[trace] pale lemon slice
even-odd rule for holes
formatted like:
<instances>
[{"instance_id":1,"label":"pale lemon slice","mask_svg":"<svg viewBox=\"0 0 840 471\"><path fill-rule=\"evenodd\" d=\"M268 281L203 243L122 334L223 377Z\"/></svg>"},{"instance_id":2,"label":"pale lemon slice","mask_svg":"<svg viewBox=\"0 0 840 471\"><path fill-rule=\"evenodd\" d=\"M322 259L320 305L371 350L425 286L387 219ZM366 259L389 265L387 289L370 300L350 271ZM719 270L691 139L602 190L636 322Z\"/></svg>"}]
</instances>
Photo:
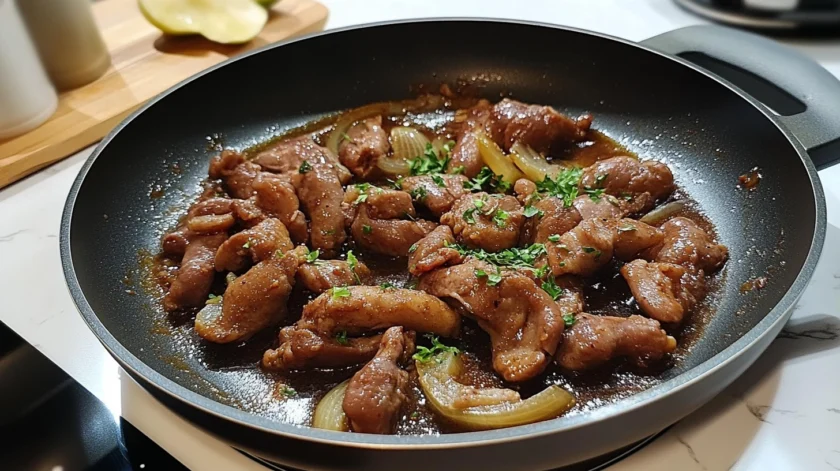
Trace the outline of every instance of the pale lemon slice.
<instances>
[{"instance_id":1,"label":"pale lemon slice","mask_svg":"<svg viewBox=\"0 0 840 471\"><path fill-rule=\"evenodd\" d=\"M165 33L175 35L199 34L214 42L229 44L245 43L257 36L264 26L268 18L268 12L254 0L138 0L140 10L148 21Z\"/></svg>"}]
</instances>

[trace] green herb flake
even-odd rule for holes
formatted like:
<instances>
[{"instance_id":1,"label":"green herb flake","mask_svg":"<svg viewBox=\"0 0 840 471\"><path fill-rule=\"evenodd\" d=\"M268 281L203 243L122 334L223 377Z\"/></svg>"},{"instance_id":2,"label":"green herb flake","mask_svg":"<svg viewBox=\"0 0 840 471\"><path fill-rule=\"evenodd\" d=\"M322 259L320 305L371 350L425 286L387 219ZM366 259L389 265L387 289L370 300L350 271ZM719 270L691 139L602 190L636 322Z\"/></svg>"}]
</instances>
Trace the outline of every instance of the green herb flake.
<instances>
[{"instance_id":1,"label":"green herb flake","mask_svg":"<svg viewBox=\"0 0 840 471\"><path fill-rule=\"evenodd\" d=\"M288 398L293 397L297 395L297 391L288 385L282 384L277 389L278 393L282 396L286 398Z\"/></svg>"},{"instance_id":2,"label":"green herb flake","mask_svg":"<svg viewBox=\"0 0 840 471\"><path fill-rule=\"evenodd\" d=\"M411 357L415 360L422 363L425 363L429 361L437 355L443 353L451 353L456 355L460 353L459 349L455 347L443 345L436 336L428 334L425 336L430 339L432 346L431 348L417 345L416 349L416 353Z\"/></svg>"},{"instance_id":3,"label":"green herb flake","mask_svg":"<svg viewBox=\"0 0 840 471\"><path fill-rule=\"evenodd\" d=\"M426 188L422 186L418 186L410 192L411 195L415 201L421 201L427 196L427 192Z\"/></svg>"},{"instance_id":4,"label":"green herb flake","mask_svg":"<svg viewBox=\"0 0 840 471\"><path fill-rule=\"evenodd\" d=\"M299 168L299 172L300 174L304 174L312 170L312 166L308 161L304 160L301 164Z\"/></svg>"},{"instance_id":5,"label":"green herb flake","mask_svg":"<svg viewBox=\"0 0 840 471\"><path fill-rule=\"evenodd\" d=\"M510 214L506 211L499 209L494 213L493 220L499 228L505 228L506 223L510 216Z\"/></svg>"},{"instance_id":6,"label":"green herb flake","mask_svg":"<svg viewBox=\"0 0 840 471\"><path fill-rule=\"evenodd\" d=\"M394 189L401 190L404 177L399 177L397 180L387 179L387 181Z\"/></svg>"},{"instance_id":7,"label":"green herb flake","mask_svg":"<svg viewBox=\"0 0 840 471\"><path fill-rule=\"evenodd\" d=\"M576 316L572 313L567 313L569 314L564 314L562 317L566 328L570 328L574 325L576 321Z\"/></svg>"},{"instance_id":8,"label":"green herb flake","mask_svg":"<svg viewBox=\"0 0 840 471\"><path fill-rule=\"evenodd\" d=\"M315 249L317 250L312 251L308 251L305 257L305 262L311 264L315 263L317 261L320 254L320 250Z\"/></svg>"},{"instance_id":9,"label":"green herb flake","mask_svg":"<svg viewBox=\"0 0 840 471\"><path fill-rule=\"evenodd\" d=\"M604 189L593 189L586 187L588 188L584 188L584 193L585 193L589 196L592 201L596 202L600 201L600 199L604 193Z\"/></svg>"},{"instance_id":10,"label":"green herb flake","mask_svg":"<svg viewBox=\"0 0 840 471\"><path fill-rule=\"evenodd\" d=\"M251 241L249 240L242 245L243 250L244 249L250 249L251 245Z\"/></svg>"},{"instance_id":11,"label":"green herb flake","mask_svg":"<svg viewBox=\"0 0 840 471\"><path fill-rule=\"evenodd\" d=\"M384 290L395 289L396 287L395 285L390 282L387 282L380 284L379 287Z\"/></svg>"},{"instance_id":12,"label":"green herb flake","mask_svg":"<svg viewBox=\"0 0 840 471\"><path fill-rule=\"evenodd\" d=\"M554 242L559 242L560 240L560 235L556 234L553 234L548 237L548 239L549 241Z\"/></svg>"},{"instance_id":13,"label":"green herb flake","mask_svg":"<svg viewBox=\"0 0 840 471\"><path fill-rule=\"evenodd\" d=\"M456 174L454 175L462 174L464 173L466 169L465 166L461 165L459 165L451 170L451 174Z\"/></svg>"},{"instance_id":14,"label":"green herb flake","mask_svg":"<svg viewBox=\"0 0 840 471\"><path fill-rule=\"evenodd\" d=\"M330 289L331 295L333 300L344 298L352 296L351 295L350 289L345 286L343 287L334 287Z\"/></svg>"},{"instance_id":15,"label":"green herb flake","mask_svg":"<svg viewBox=\"0 0 840 471\"><path fill-rule=\"evenodd\" d=\"M582 247L583 252L589 254L594 254L595 260L599 259L602 254L603 253L599 250L592 247L589 247L586 246Z\"/></svg>"},{"instance_id":16,"label":"green herb flake","mask_svg":"<svg viewBox=\"0 0 840 471\"><path fill-rule=\"evenodd\" d=\"M347 134L345 133L341 133L341 140L339 141L345 141L345 140L351 143L353 143L354 142L352 138Z\"/></svg>"},{"instance_id":17,"label":"green herb flake","mask_svg":"<svg viewBox=\"0 0 840 471\"><path fill-rule=\"evenodd\" d=\"M474 273L477 278L487 278L487 282L486 282L488 286L496 286L501 282L502 278L501 272L500 272L498 267L496 267L496 273L488 273L482 269L475 269Z\"/></svg>"},{"instance_id":18,"label":"green herb flake","mask_svg":"<svg viewBox=\"0 0 840 471\"><path fill-rule=\"evenodd\" d=\"M436 175L431 175L432 180L437 186L442 188L446 188L446 185L443 179L440 175L434 174Z\"/></svg>"},{"instance_id":19,"label":"green herb flake","mask_svg":"<svg viewBox=\"0 0 840 471\"><path fill-rule=\"evenodd\" d=\"M565 290L557 285L553 277L549 277L548 279L542 282L541 287L544 291L550 295L556 301L560 296L564 294Z\"/></svg>"},{"instance_id":20,"label":"green herb flake","mask_svg":"<svg viewBox=\"0 0 840 471\"><path fill-rule=\"evenodd\" d=\"M529 205L524 208L524 209L523 213L526 218L530 218L536 216L540 218L544 217L544 211L540 210L533 206Z\"/></svg>"},{"instance_id":21,"label":"green herb flake","mask_svg":"<svg viewBox=\"0 0 840 471\"><path fill-rule=\"evenodd\" d=\"M458 244L450 244L449 247L455 249L463 256L469 256L496 266L535 270L534 264L539 257L547 253L544 244L535 243L528 247L524 248L513 248L493 253L487 252L482 249L475 250L467 248Z\"/></svg>"},{"instance_id":22,"label":"green herb flake","mask_svg":"<svg viewBox=\"0 0 840 471\"><path fill-rule=\"evenodd\" d=\"M468 209L463 213L463 217L464 221L471 225L472 225L476 224L475 215L476 210L477 212L477 208L473 207Z\"/></svg>"},{"instance_id":23,"label":"green herb flake","mask_svg":"<svg viewBox=\"0 0 840 471\"><path fill-rule=\"evenodd\" d=\"M357 205L362 203L366 202L368 198L368 194L364 193L361 193L354 202L353 204Z\"/></svg>"},{"instance_id":24,"label":"green herb flake","mask_svg":"<svg viewBox=\"0 0 840 471\"><path fill-rule=\"evenodd\" d=\"M347 332L343 330L337 333L335 337L336 342L344 346L349 345L349 341L347 337Z\"/></svg>"},{"instance_id":25,"label":"green herb flake","mask_svg":"<svg viewBox=\"0 0 840 471\"><path fill-rule=\"evenodd\" d=\"M413 243L409 248L408 252L409 254L414 252L417 250L418 246L418 244L417 243Z\"/></svg>"},{"instance_id":26,"label":"green herb flake","mask_svg":"<svg viewBox=\"0 0 840 471\"><path fill-rule=\"evenodd\" d=\"M285 257L285 253L282 252L282 250L278 249L274 251L274 257L281 259L284 257Z\"/></svg>"},{"instance_id":27,"label":"green herb flake","mask_svg":"<svg viewBox=\"0 0 840 471\"><path fill-rule=\"evenodd\" d=\"M372 227L369 225L363 225L362 228L364 234L371 234L372 230Z\"/></svg>"},{"instance_id":28,"label":"green herb flake","mask_svg":"<svg viewBox=\"0 0 840 471\"><path fill-rule=\"evenodd\" d=\"M346 257L348 264L350 270L356 280L357 284L361 284L361 280L359 276L356 272L356 269L358 265L358 260L352 250L347 252L347 257Z\"/></svg>"},{"instance_id":29,"label":"green herb flake","mask_svg":"<svg viewBox=\"0 0 840 471\"><path fill-rule=\"evenodd\" d=\"M583 172L583 169L577 167L564 170L556 174L554 178L547 175L544 180L540 182L536 182L537 191L562 199L565 207L571 207L574 200L579 194L578 186Z\"/></svg>"},{"instance_id":30,"label":"green herb flake","mask_svg":"<svg viewBox=\"0 0 840 471\"><path fill-rule=\"evenodd\" d=\"M445 148L443 157L438 156L433 147L430 143L426 145L424 155L413 158L410 162L410 171L411 175L422 175L444 173L450 159L448 152Z\"/></svg>"},{"instance_id":31,"label":"green herb flake","mask_svg":"<svg viewBox=\"0 0 840 471\"><path fill-rule=\"evenodd\" d=\"M205 302L206 305L215 304L221 304L223 300L223 296L218 296L213 294L209 294L208 298Z\"/></svg>"},{"instance_id":32,"label":"green herb flake","mask_svg":"<svg viewBox=\"0 0 840 471\"><path fill-rule=\"evenodd\" d=\"M485 191L491 193L505 193L509 191L512 185L511 183L504 180L501 176L494 174L490 168L485 166L481 170L478 175L463 184L464 188L472 192L478 192Z\"/></svg>"}]
</instances>

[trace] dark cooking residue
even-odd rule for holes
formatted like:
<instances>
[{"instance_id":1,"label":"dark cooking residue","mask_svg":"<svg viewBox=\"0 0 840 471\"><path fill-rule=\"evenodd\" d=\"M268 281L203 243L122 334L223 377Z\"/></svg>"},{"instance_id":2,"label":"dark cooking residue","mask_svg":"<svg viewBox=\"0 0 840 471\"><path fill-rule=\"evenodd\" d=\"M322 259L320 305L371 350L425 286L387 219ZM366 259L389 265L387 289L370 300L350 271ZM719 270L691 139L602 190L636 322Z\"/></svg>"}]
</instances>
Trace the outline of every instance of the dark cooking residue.
<instances>
[{"instance_id":1,"label":"dark cooking residue","mask_svg":"<svg viewBox=\"0 0 840 471\"><path fill-rule=\"evenodd\" d=\"M743 283L740 287L740 292L743 294L762 289L766 287L768 281L767 277L762 276L753 278Z\"/></svg>"},{"instance_id":2,"label":"dark cooking residue","mask_svg":"<svg viewBox=\"0 0 840 471\"><path fill-rule=\"evenodd\" d=\"M750 191L754 190L758 185L762 178L759 167L755 167L748 172L739 176L739 183L738 187L746 189Z\"/></svg>"},{"instance_id":3,"label":"dark cooking residue","mask_svg":"<svg viewBox=\"0 0 840 471\"><path fill-rule=\"evenodd\" d=\"M332 319L337 329L313 323L305 308L330 318L341 303L352 303L361 286L370 286L365 302L379 306L369 312L363 304L351 311L386 318L400 288L424 291L442 299L464 316L458 337L416 335L418 348L433 348L435 342L460 350L457 382L480 391L502 387L526 400L556 385L573 394L576 403L566 414L581 414L652 387L689 352L714 312L718 277L710 277L725 260L726 250L715 244L714 226L681 191L674 191L668 168L656 162L641 163L628 149L588 126L590 118L570 120L545 107L528 107L508 99L495 106L472 99L429 97L363 108L384 110L370 118L355 111L334 115L242 152L224 151L196 203L175 230L166 235L163 254L141 253L141 286L159 300L169 291L169 312L154 332L170 338L186 360L166 359L186 383L202 383L221 401L288 424L311 425L314 409L329 390L353 377L354 387L371 386L378 412L394 423L365 423L365 394L356 396L361 408L344 405L354 431L373 431L371 425L398 434L452 433L466 430L463 423L446 419L430 406L412 359L414 334L388 335L405 343L403 355L387 358L381 346L377 360L347 365L337 355L329 366L306 366L305 342L281 353L278 329L290 336L301 334L328 346L314 357L382 332ZM527 289L529 298L556 303L566 325L556 362L549 357L537 373L523 373L493 351L490 331L513 323L472 310L495 309L509 317L531 310L528 304L507 308ZM520 181L514 188L492 171L472 172L475 157L486 160L483 151L464 152L466 136L481 129L505 157L522 141L550 157L544 163L569 167L553 180ZM390 134L397 127L415 128L432 143L411 166L412 181L372 170L368 162L392 157ZM437 223L450 228L448 248L449 265L430 272L407 273L408 258L439 231L431 232ZM243 312L285 313L240 333L250 320L220 329L208 315L226 302ZM656 206L676 201L681 209L648 227L637 220ZM692 243L711 251L696 259L675 247ZM356 176L341 173L327 150L337 145L341 160ZM510 228L520 232L506 251L496 246ZM421 291L432 315L446 317L446 310ZM752 190L761 178L757 169L738 180ZM640 246L651 232L665 235L665 241ZM208 147L222 151L221 135L208 137ZM521 329L505 342L522 342L529 334ZM267 350L275 356L263 369L258 364ZM651 358L633 352L641 345L649 345ZM387 239L375 239L384 230L396 231ZM295 232L302 218L310 232ZM304 362L292 369L282 365L292 360ZM460 268L465 268L450 278L443 271ZM296 142L293 154L285 154L289 142ZM472 288L457 291L465 278ZM515 282L519 289L496 291ZM202 330L194 330L198 310ZM290 168L288 159L302 158ZM515 361L533 361L526 354ZM622 333L619 326L636 326ZM508 355L524 355L514 348Z\"/></svg>"}]
</instances>

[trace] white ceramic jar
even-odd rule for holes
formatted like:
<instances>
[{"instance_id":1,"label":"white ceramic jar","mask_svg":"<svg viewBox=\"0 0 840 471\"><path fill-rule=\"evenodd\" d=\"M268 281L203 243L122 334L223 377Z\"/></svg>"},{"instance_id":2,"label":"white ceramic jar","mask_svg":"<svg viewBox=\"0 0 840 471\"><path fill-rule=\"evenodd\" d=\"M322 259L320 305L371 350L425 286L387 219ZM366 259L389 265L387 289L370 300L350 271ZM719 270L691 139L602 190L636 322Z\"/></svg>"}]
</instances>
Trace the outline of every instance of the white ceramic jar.
<instances>
[{"instance_id":1,"label":"white ceramic jar","mask_svg":"<svg viewBox=\"0 0 840 471\"><path fill-rule=\"evenodd\" d=\"M55 90L43 68L35 48L25 27L14 0L0 0L0 140L16 136L35 128L48 119L54 112L57 106L57 96Z\"/></svg>"},{"instance_id":2,"label":"white ceramic jar","mask_svg":"<svg viewBox=\"0 0 840 471\"><path fill-rule=\"evenodd\" d=\"M82 86L100 77L110 66L111 58L94 19L89 0L16 0L22 16L46 70L54 85L61 91Z\"/></svg>"}]
</instances>

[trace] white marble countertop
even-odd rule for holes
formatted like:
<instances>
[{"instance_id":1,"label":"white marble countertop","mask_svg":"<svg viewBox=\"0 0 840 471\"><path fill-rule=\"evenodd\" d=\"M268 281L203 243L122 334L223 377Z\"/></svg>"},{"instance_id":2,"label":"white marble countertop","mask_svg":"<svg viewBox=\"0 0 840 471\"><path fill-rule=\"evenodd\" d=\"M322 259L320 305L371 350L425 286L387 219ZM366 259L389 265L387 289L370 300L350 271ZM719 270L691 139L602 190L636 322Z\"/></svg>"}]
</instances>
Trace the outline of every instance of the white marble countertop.
<instances>
[{"instance_id":1,"label":"white marble countertop","mask_svg":"<svg viewBox=\"0 0 840 471\"><path fill-rule=\"evenodd\" d=\"M840 264L840 199L840 166L819 173L828 196L829 229L826 246L814 278L784 332L748 372L712 402L684 420L641 451L609 469L620 470L840 470ZM0 192L0 319L103 401L115 413L123 416L192 469L263 469L166 410L129 379L121 378L118 366L106 353L77 313L65 286L59 258L58 237L60 214L71 183L92 149L87 149ZM387 19L441 16L507 17L557 23L604 32L631 40L640 40L679 27L703 22L664 0L553 0L514 2L491 0L365 0L320 0L332 9L328 28ZM786 41L840 77L840 40Z\"/></svg>"}]
</instances>

